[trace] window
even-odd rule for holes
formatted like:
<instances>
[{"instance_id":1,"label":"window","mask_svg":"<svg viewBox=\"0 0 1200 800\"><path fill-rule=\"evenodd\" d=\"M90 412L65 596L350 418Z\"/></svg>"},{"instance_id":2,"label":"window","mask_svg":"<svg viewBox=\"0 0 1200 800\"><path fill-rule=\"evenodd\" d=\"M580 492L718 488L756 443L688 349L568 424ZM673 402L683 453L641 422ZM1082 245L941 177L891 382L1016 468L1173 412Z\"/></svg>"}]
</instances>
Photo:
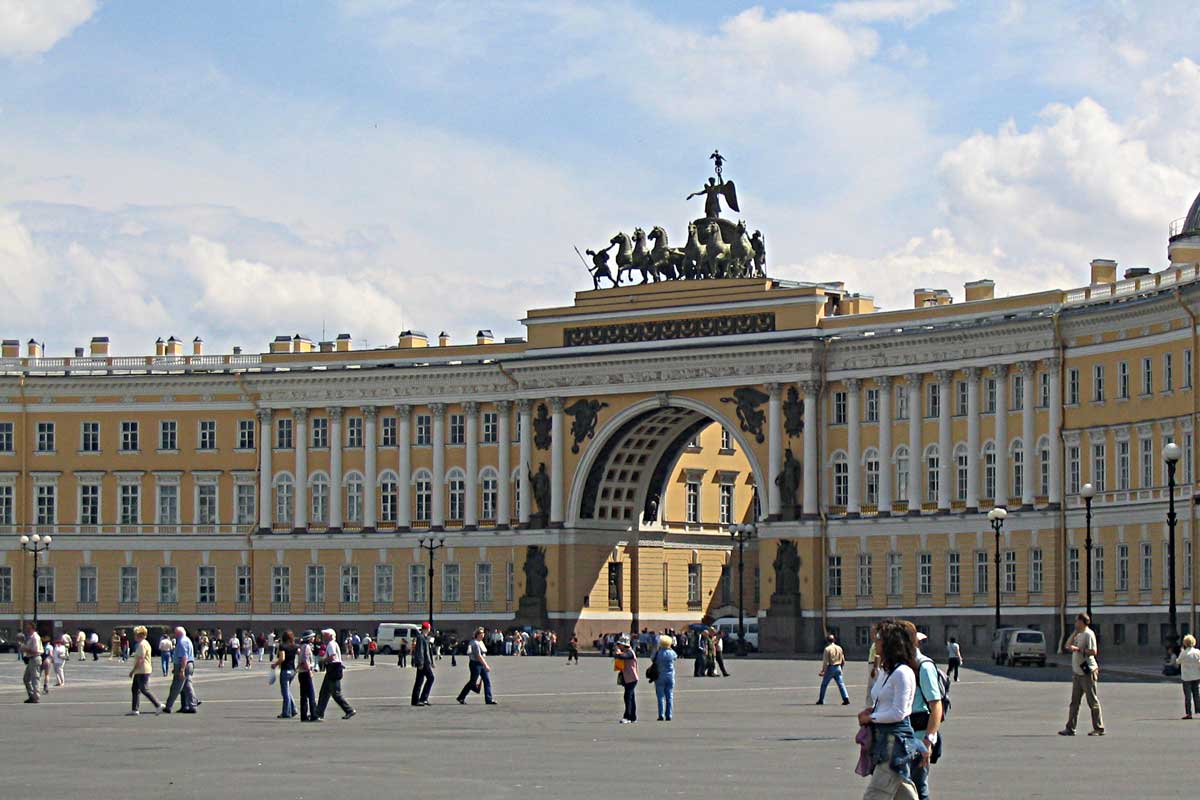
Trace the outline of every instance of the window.
<instances>
[{"instance_id":1,"label":"window","mask_svg":"<svg viewBox=\"0 0 1200 800\"><path fill-rule=\"evenodd\" d=\"M690 524L696 524L700 522L700 482L689 480L686 484L686 522Z\"/></svg>"},{"instance_id":2,"label":"window","mask_svg":"<svg viewBox=\"0 0 1200 800\"><path fill-rule=\"evenodd\" d=\"M860 597L868 597L872 595L872 555L868 552L858 553L857 566L857 595Z\"/></svg>"},{"instance_id":3,"label":"window","mask_svg":"<svg viewBox=\"0 0 1200 800\"><path fill-rule=\"evenodd\" d=\"M364 431L362 416L351 416L346 419L346 448L362 448Z\"/></svg>"},{"instance_id":4,"label":"window","mask_svg":"<svg viewBox=\"0 0 1200 800\"><path fill-rule=\"evenodd\" d=\"M936 448L931 448L927 451L926 460L926 502L935 503L938 501L939 480L939 466L940 460Z\"/></svg>"},{"instance_id":5,"label":"window","mask_svg":"<svg viewBox=\"0 0 1200 800\"><path fill-rule=\"evenodd\" d=\"M100 518L100 487L96 484L81 484L79 488L79 525L98 525Z\"/></svg>"},{"instance_id":6,"label":"window","mask_svg":"<svg viewBox=\"0 0 1200 800\"><path fill-rule=\"evenodd\" d=\"M379 604L392 604L394 595L394 580L393 567L388 564L376 564L374 570L374 603Z\"/></svg>"},{"instance_id":7,"label":"window","mask_svg":"<svg viewBox=\"0 0 1200 800\"><path fill-rule=\"evenodd\" d=\"M918 595L932 595L932 553L920 553L918 556Z\"/></svg>"},{"instance_id":8,"label":"window","mask_svg":"<svg viewBox=\"0 0 1200 800\"><path fill-rule=\"evenodd\" d=\"M907 501L909 497L908 485L909 469L909 465L908 452L906 448L902 447L896 451L895 466L896 471L894 485L896 488L896 500L903 502Z\"/></svg>"},{"instance_id":9,"label":"window","mask_svg":"<svg viewBox=\"0 0 1200 800\"><path fill-rule=\"evenodd\" d=\"M451 414L449 417L449 444L454 445L461 445L465 444L465 415L461 414Z\"/></svg>"},{"instance_id":10,"label":"window","mask_svg":"<svg viewBox=\"0 0 1200 800\"><path fill-rule=\"evenodd\" d=\"M1102 593L1104 589L1104 546L1094 545L1092 551L1092 576L1091 584L1093 592Z\"/></svg>"},{"instance_id":11,"label":"window","mask_svg":"<svg viewBox=\"0 0 1200 800\"><path fill-rule=\"evenodd\" d=\"M1183 542L1184 548L1184 573L1182 577L1182 588L1186 590L1191 589L1192 561L1192 542L1190 538L1185 538Z\"/></svg>"},{"instance_id":12,"label":"window","mask_svg":"<svg viewBox=\"0 0 1200 800\"><path fill-rule=\"evenodd\" d=\"M1010 594L1017 592L1017 559L1015 551L1009 550L1004 552L1004 578L1003 591Z\"/></svg>"},{"instance_id":13,"label":"window","mask_svg":"<svg viewBox=\"0 0 1200 800\"><path fill-rule=\"evenodd\" d=\"M415 516L417 520L427 522L431 519L432 501L432 483L431 478L427 472L419 472L414 481L415 509Z\"/></svg>"},{"instance_id":14,"label":"window","mask_svg":"<svg viewBox=\"0 0 1200 800\"><path fill-rule=\"evenodd\" d=\"M460 565L455 563L445 563L443 567L443 601L447 603L457 603L460 599L461 580L460 579Z\"/></svg>"},{"instance_id":15,"label":"window","mask_svg":"<svg viewBox=\"0 0 1200 800\"><path fill-rule=\"evenodd\" d=\"M1147 357L1142 359L1142 394L1147 396L1153 394L1153 363L1151 358Z\"/></svg>"},{"instance_id":16,"label":"window","mask_svg":"<svg viewBox=\"0 0 1200 800\"><path fill-rule=\"evenodd\" d=\"M475 565L475 599L477 604L487 603L491 603L493 597L492 564L485 562L480 562Z\"/></svg>"},{"instance_id":17,"label":"window","mask_svg":"<svg viewBox=\"0 0 1200 800\"><path fill-rule=\"evenodd\" d=\"M1140 563L1139 588L1142 592L1151 590L1153 561L1152 554L1152 546L1150 542L1142 542L1140 545Z\"/></svg>"},{"instance_id":18,"label":"window","mask_svg":"<svg viewBox=\"0 0 1200 800\"><path fill-rule=\"evenodd\" d=\"M316 605L325 603L325 564L311 564L305 567L304 590L304 602Z\"/></svg>"},{"instance_id":19,"label":"window","mask_svg":"<svg viewBox=\"0 0 1200 800\"><path fill-rule=\"evenodd\" d=\"M55 568L50 566L40 568L35 589L37 598L40 603L54 603L56 599L56 587Z\"/></svg>"},{"instance_id":20,"label":"window","mask_svg":"<svg viewBox=\"0 0 1200 800\"><path fill-rule=\"evenodd\" d=\"M1094 402L1103 402L1105 398L1104 380L1105 376L1104 365L1100 364L1093 365L1093 394L1092 398Z\"/></svg>"},{"instance_id":21,"label":"window","mask_svg":"<svg viewBox=\"0 0 1200 800\"><path fill-rule=\"evenodd\" d=\"M196 520L197 524L209 525L216 524L218 519L217 485L213 483L197 484L197 516Z\"/></svg>"},{"instance_id":22,"label":"window","mask_svg":"<svg viewBox=\"0 0 1200 800\"><path fill-rule=\"evenodd\" d=\"M460 520L464 519L465 501L465 481L461 472L453 471L446 482L446 487L448 499L448 517L452 520Z\"/></svg>"},{"instance_id":23,"label":"window","mask_svg":"<svg viewBox=\"0 0 1200 800\"><path fill-rule=\"evenodd\" d=\"M380 502L380 520L385 523L396 523L398 516L398 505L399 485L395 478L389 475L381 481L379 494Z\"/></svg>"},{"instance_id":24,"label":"window","mask_svg":"<svg viewBox=\"0 0 1200 800\"><path fill-rule=\"evenodd\" d=\"M0 525L12 525L14 518L14 486L10 484L0 484Z\"/></svg>"},{"instance_id":25,"label":"window","mask_svg":"<svg viewBox=\"0 0 1200 800\"><path fill-rule=\"evenodd\" d=\"M178 499L179 487L174 484L163 484L158 486L158 509L157 524L164 525L174 525L179 523L179 504Z\"/></svg>"},{"instance_id":26,"label":"window","mask_svg":"<svg viewBox=\"0 0 1200 800\"><path fill-rule=\"evenodd\" d=\"M311 429L311 447L314 449L324 449L329 447L329 419L324 417L315 417L310 421Z\"/></svg>"},{"instance_id":27,"label":"window","mask_svg":"<svg viewBox=\"0 0 1200 800\"><path fill-rule=\"evenodd\" d=\"M238 420L238 439L237 448L240 450L253 450L255 447L255 420Z\"/></svg>"},{"instance_id":28,"label":"window","mask_svg":"<svg viewBox=\"0 0 1200 800\"><path fill-rule=\"evenodd\" d=\"M1043 408L1048 408L1050 403L1050 376L1048 372L1039 373L1039 384L1038 388L1039 406Z\"/></svg>"},{"instance_id":29,"label":"window","mask_svg":"<svg viewBox=\"0 0 1200 800\"><path fill-rule=\"evenodd\" d=\"M1127 544L1122 543L1117 546L1117 562L1116 591L1121 592L1128 592L1129 565L1129 548Z\"/></svg>"},{"instance_id":30,"label":"window","mask_svg":"<svg viewBox=\"0 0 1200 800\"><path fill-rule=\"evenodd\" d=\"M733 512L734 486L731 484L721 484L720 489L720 515L719 520L721 525L728 525L733 523Z\"/></svg>"},{"instance_id":31,"label":"window","mask_svg":"<svg viewBox=\"0 0 1200 800\"><path fill-rule=\"evenodd\" d=\"M901 553L891 552L887 554L888 578L888 594L892 596L899 596L902 592L902 557Z\"/></svg>"},{"instance_id":32,"label":"window","mask_svg":"<svg viewBox=\"0 0 1200 800\"><path fill-rule=\"evenodd\" d=\"M688 601L689 607L698 607L702 602L702 580L701 565L693 563L688 565L687 577L688 579Z\"/></svg>"},{"instance_id":33,"label":"window","mask_svg":"<svg viewBox=\"0 0 1200 800\"><path fill-rule=\"evenodd\" d=\"M214 604L216 601L216 570L215 566L208 565L198 566L197 599L198 604Z\"/></svg>"},{"instance_id":34,"label":"window","mask_svg":"<svg viewBox=\"0 0 1200 800\"><path fill-rule=\"evenodd\" d=\"M88 453L96 453L100 452L100 445L99 422L83 422L81 425L81 451ZM3 423L9 425L10 439L10 450L11 448L11 423Z\"/></svg>"},{"instance_id":35,"label":"window","mask_svg":"<svg viewBox=\"0 0 1200 800\"><path fill-rule=\"evenodd\" d=\"M975 594L986 594L988 591L988 577L989 573L988 564L988 553L982 550L975 553Z\"/></svg>"},{"instance_id":36,"label":"window","mask_svg":"<svg viewBox=\"0 0 1200 800\"><path fill-rule=\"evenodd\" d=\"M843 425L847 423L847 393L843 391L833 392L834 419L832 424L839 425Z\"/></svg>"},{"instance_id":37,"label":"window","mask_svg":"<svg viewBox=\"0 0 1200 800\"><path fill-rule=\"evenodd\" d=\"M1183 363L1182 388L1192 388L1193 358L1192 349L1186 349L1183 353Z\"/></svg>"},{"instance_id":38,"label":"window","mask_svg":"<svg viewBox=\"0 0 1200 800\"><path fill-rule=\"evenodd\" d=\"M968 404L969 390L968 383L964 381L960 381L956 383L956 409L955 414L958 416L966 416L968 412Z\"/></svg>"},{"instance_id":39,"label":"window","mask_svg":"<svg viewBox=\"0 0 1200 800\"><path fill-rule=\"evenodd\" d=\"M719 604L723 606L731 605L733 603L732 580L731 568L729 564L724 564L721 568L718 580L719 600Z\"/></svg>"},{"instance_id":40,"label":"window","mask_svg":"<svg viewBox=\"0 0 1200 800\"><path fill-rule=\"evenodd\" d=\"M961 571L960 554L955 551L947 552L947 594L954 595L959 595L961 588Z\"/></svg>"},{"instance_id":41,"label":"window","mask_svg":"<svg viewBox=\"0 0 1200 800\"><path fill-rule=\"evenodd\" d=\"M663 589L662 602L664 611L669 608L670 595L669 588L669 565L665 561L662 565L662 585ZM587 601L585 597L585 606L587 605Z\"/></svg>"},{"instance_id":42,"label":"window","mask_svg":"<svg viewBox=\"0 0 1200 800\"><path fill-rule=\"evenodd\" d=\"M877 452L873 449L867 451L865 465L865 501L868 505L875 506L878 504L879 494L879 474L880 466Z\"/></svg>"},{"instance_id":43,"label":"window","mask_svg":"<svg viewBox=\"0 0 1200 800\"><path fill-rule=\"evenodd\" d=\"M416 415L415 434L416 439L415 444L419 446L427 446L431 444L432 437L431 432L431 416L422 414Z\"/></svg>"},{"instance_id":44,"label":"window","mask_svg":"<svg viewBox=\"0 0 1200 800\"><path fill-rule=\"evenodd\" d=\"M281 475L276 478L275 487L275 521L281 523L288 523L292 522L294 499L293 491L294 487L293 481L290 475Z\"/></svg>"},{"instance_id":45,"label":"window","mask_svg":"<svg viewBox=\"0 0 1200 800\"><path fill-rule=\"evenodd\" d=\"M1106 478L1106 445L1103 443L1094 443L1092 446L1092 482L1097 492L1104 492L1106 489L1105 476Z\"/></svg>"},{"instance_id":46,"label":"window","mask_svg":"<svg viewBox=\"0 0 1200 800\"><path fill-rule=\"evenodd\" d=\"M312 477L310 485L311 498L310 522L323 524L329 522L329 481L324 475L318 474Z\"/></svg>"},{"instance_id":47,"label":"window","mask_svg":"<svg viewBox=\"0 0 1200 800\"><path fill-rule=\"evenodd\" d=\"M355 604L359 603L360 587L359 569L357 565L343 565L341 568L340 585L340 602L344 604Z\"/></svg>"},{"instance_id":48,"label":"window","mask_svg":"<svg viewBox=\"0 0 1200 800\"><path fill-rule=\"evenodd\" d=\"M394 416L385 416L381 418L381 447L393 447L397 446L398 435L397 434L397 418Z\"/></svg>"},{"instance_id":49,"label":"window","mask_svg":"<svg viewBox=\"0 0 1200 800\"><path fill-rule=\"evenodd\" d=\"M1081 486L1081 448L1078 446L1069 446L1067 449L1068 471L1068 483L1067 492L1070 494L1078 494Z\"/></svg>"},{"instance_id":50,"label":"window","mask_svg":"<svg viewBox=\"0 0 1200 800\"><path fill-rule=\"evenodd\" d=\"M119 578L119 602L122 604L132 604L138 602L138 570L136 566L130 566L126 565L120 567Z\"/></svg>"},{"instance_id":51,"label":"window","mask_svg":"<svg viewBox=\"0 0 1200 800\"><path fill-rule=\"evenodd\" d=\"M286 565L272 565L272 604L290 604L290 568Z\"/></svg>"},{"instance_id":52,"label":"window","mask_svg":"<svg viewBox=\"0 0 1200 800\"><path fill-rule=\"evenodd\" d=\"M879 389L871 388L866 390L866 421L874 423L879 421Z\"/></svg>"},{"instance_id":53,"label":"window","mask_svg":"<svg viewBox=\"0 0 1200 800\"><path fill-rule=\"evenodd\" d=\"M1015 497L1019 497L1023 495L1025 470L1024 467L1024 448L1021 442L1014 443L1011 457L1012 461L1012 475L1011 494Z\"/></svg>"},{"instance_id":54,"label":"window","mask_svg":"<svg viewBox=\"0 0 1200 800\"><path fill-rule=\"evenodd\" d=\"M733 450L733 446L732 437L729 431L726 427L722 426L721 431L721 435L720 450L727 451Z\"/></svg>"},{"instance_id":55,"label":"window","mask_svg":"<svg viewBox=\"0 0 1200 800\"><path fill-rule=\"evenodd\" d=\"M216 420L201 420L199 423L198 449L204 451L212 451L216 449Z\"/></svg>"},{"instance_id":56,"label":"window","mask_svg":"<svg viewBox=\"0 0 1200 800\"><path fill-rule=\"evenodd\" d=\"M1039 548L1032 548L1030 554L1029 592L1035 594L1043 591L1043 576L1044 572L1043 551Z\"/></svg>"},{"instance_id":57,"label":"window","mask_svg":"<svg viewBox=\"0 0 1200 800\"><path fill-rule=\"evenodd\" d=\"M1172 391L1174 387L1173 354L1169 352L1163 354L1163 391L1168 392Z\"/></svg>"},{"instance_id":58,"label":"window","mask_svg":"<svg viewBox=\"0 0 1200 800\"><path fill-rule=\"evenodd\" d=\"M409 568L408 597L410 603L423 603L426 601L427 579L426 570L421 564L411 564Z\"/></svg>"},{"instance_id":59,"label":"window","mask_svg":"<svg viewBox=\"0 0 1200 800\"><path fill-rule=\"evenodd\" d=\"M985 389L985 409L986 413L995 413L997 402L997 380L994 378L987 378L984 383Z\"/></svg>"},{"instance_id":60,"label":"window","mask_svg":"<svg viewBox=\"0 0 1200 800\"><path fill-rule=\"evenodd\" d=\"M241 525L247 525L255 522L256 510L256 485L243 483L235 485L235 500L236 514L235 523Z\"/></svg>"},{"instance_id":61,"label":"window","mask_svg":"<svg viewBox=\"0 0 1200 800\"><path fill-rule=\"evenodd\" d=\"M1067 555L1067 589L1068 593L1078 593L1080 582L1079 547L1069 547Z\"/></svg>"},{"instance_id":62,"label":"window","mask_svg":"<svg viewBox=\"0 0 1200 800\"><path fill-rule=\"evenodd\" d=\"M496 444L498 441L498 414L494 412L485 412L482 416L482 443L487 444Z\"/></svg>"},{"instance_id":63,"label":"window","mask_svg":"<svg viewBox=\"0 0 1200 800\"><path fill-rule=\"evenodd\" d=\"M165 451L174 451L178 449L177 422L173 420L162 420L159 424L159 449ZM121 447L122 451L137 450L137 422L122 422L122 442Z\"/></svg>"},{"instance_id":64,"label":"window","mask_svg":"<svg viewBox=\"0 0 1200 800\"><path fill-rule=\"evenodd\" d=\"M1068 369L1068 379L1066 405L1078 405L1080 397L1080 383L1079 370L1075 368Z\"/></svg>"},{"instance_id":65,"label":"window","mask_svg":"<svg viewBox=\"0 0 1200 800\"><path fill-rule=\"evenodd\" d=\"M844 454L839 453L834 457L833 470L833 505L844 507L848 502L848 465Z\"/></svg>"},{"instance_id":66,"label":"window","mask_svg":"<svg viewBox=\"0 0 1200 800\"><path fill-rule=\"evenodd\" d=\"M162 566L159 570L159 598L158 602L162 604L171 604L178 603L178 571L176 566Z\"/></svg>"},{"instance_id":67,"label":"window","mask_svg":"<svg viewBox=\"0 0 1200 800\"><path fill-rule=\"evenodd\" d=\"M995 445L989 441L984 448L984 489L983 494L985 498L997 500L996 495L997 462Z\"/></svg>"},{"instance_id":68,"label":"window","mask_svg":"<svg viewBox=\"0 0 1200 800\"><path fill-rule=\"evenodd\" d=\"M36 525L56 525L56 484L37 484L35 490L36 512Z\"/></svg>"},{"instance_id":69,"label":"window","mask_svg":"<svg viewBox=\"0 0 1200 800\"><path fill-rule=\"evenodd\" d=\"M896 410L895 419L902 420L908 419L908 393L904 388L896 392Z\"/></svg>"},{"instance_id":70,"label":"window","mask_svg":"<svg viewBox=\"0 0 1200 800\"><path fill-rule=\"evenodd\" d=\"M1044 497L1049 496L1049 487L1051 455L1050 446L1048 440L1043 439L1039 444L1039 464L1040 476L1039 487L1040 485L1039 494Z\"/></svg>"},{"instance_id":71,"label":"window","mask_svg":"<svg viewBox=\"0 0 1200 800\"><path fill-rule=\"evenodd\" d=\"M276 420L276 449L291 449L293 446L293 419L286 417L282 417Z\"/></svg>"},{"instance_id":72,"label":"window","mask_svg":"<svg viewBox=\"0 0 1200 800\"><path fill-rule=\"evenodd\" d=\"M55 426L53 422L37 422L37 429L36 450L40 453L53 453L55 450Z\"/></svg>"},{"instance_id":73,"label":"window","mask_svg":"<svg viewBox=\"0 0 1200 800\"><path fill-rule=\"evenodd\" d=\"M97 566L80 566L78 576L78 602L82 604L97 604L98 586ZM0 598L3 598L3 573L0 571ZM0 599L0 602L11 602L11 596L8 600ZM11 571L7 577L11 585Z\"/></svg>"},{"instance_id":74,"label":"window","mask_svg":"<svg viewBox=\"0 0 1200 800\"><path fill-rule=\"evenodd\" d=\"M927 405L927 412L926 416L929 418L936 418L940 417L940 386L937 382L926 385Z\"/></svg>"},{"instance_id":75,"label":"window","mask_svg":"<svg viewBox=\"0 0 1200 800\"><path fill-rule=\"evenodd\" d=\"M1128 364L1125 360L1118 363L1118 382L1117 397L1120 399L1129 399L1129 377Z\"/></svg>"},{"instance_id":76,"label":"window","mask_svg":"<svg viewBox=\"0 0 1200 800\"><path fill-rule=\"evenodd\" d=\"M139 449L139 423L136 421L123 421L121 424L121 443L120 448L122 452L137 452ZM175 446L160 448L166 450L175 450ZM163 427L169 426L167 422L162 422Z\"/></svg>"},{"instance_id":77,"label":"window","mask_svg":"<svg viewBox=\"0 0 1200 800\"><path fill-rule=\"evenodd\" d=\"M1012 398L1011 409L1015 411L1023 410L1024 406L1024 375L1018 373L1013 376L1012 383Z\"/></svg>"},{"instance_id":78,"label":"window","mask_svg":"<svg viewBox=\"0 0 1200 800\"><path fill-rule=\"evenodd\" d=\"M827 572L827 594L831 597L840 597L842 594L842 561L840 555L830 555L827 560L828 567Z\"/></svg>"},{"instance_id":79,"label":"window","mask_svg":"<svg viewBox=\"0 0 1200 800\"><path fill-rule=\"evenodd\" d=\"M1126 440L1117 441L1117 466L1118 470L1117 479L1117 489L1123 491L1130 489L1130 442Z\"/></svg>"},{"instance_id":80,"label":"window","mask_svg":"<svg viewBox=\"0 0 1200 800\"><path fill-rule=\"evenodd\" d=\"M363 484L361 476L357 473L352 473L347 476L345 488L346 494L346 501L345 505L347 522L361 523L363 519Z\"/></svg>"},{"instance_id":81,"label":"window","mask_svg":"<svg viewBox=\"0 0 1200 800\"><path fill-rule=\"evenodd\" d=\"M252 577L249 565L238 565L236 568L236 595L235 602L239 604L246 604L250 602L252 586Z\"/></svg>"}]
</instances>

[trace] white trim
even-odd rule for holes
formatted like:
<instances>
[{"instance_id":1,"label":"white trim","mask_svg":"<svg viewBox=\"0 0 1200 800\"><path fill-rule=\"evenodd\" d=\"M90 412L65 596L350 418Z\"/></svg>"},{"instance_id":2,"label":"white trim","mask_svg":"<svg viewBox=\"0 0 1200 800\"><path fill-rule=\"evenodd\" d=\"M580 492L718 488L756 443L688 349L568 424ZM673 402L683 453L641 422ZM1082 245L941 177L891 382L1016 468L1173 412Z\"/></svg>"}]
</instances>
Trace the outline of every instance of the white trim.
<instances>
[{"instance_id":1,"label":"white trim","mask_svg":"<svg viewBox=\"0 0 1200 800\"><path fill-rule=\"evenodd\" d=\"M628 621L633 617L632 612L626 611L593 611L589 609L582 609L577 612L559 612L551 611L546 614L549 619L562 620L577 620ZM642 611L637 615L641 618L651 618L657 620L685 622L697 622L705 615L703 609L695 612L680 613L676 612L650 612Z\"/></svg>"}]
</instances>

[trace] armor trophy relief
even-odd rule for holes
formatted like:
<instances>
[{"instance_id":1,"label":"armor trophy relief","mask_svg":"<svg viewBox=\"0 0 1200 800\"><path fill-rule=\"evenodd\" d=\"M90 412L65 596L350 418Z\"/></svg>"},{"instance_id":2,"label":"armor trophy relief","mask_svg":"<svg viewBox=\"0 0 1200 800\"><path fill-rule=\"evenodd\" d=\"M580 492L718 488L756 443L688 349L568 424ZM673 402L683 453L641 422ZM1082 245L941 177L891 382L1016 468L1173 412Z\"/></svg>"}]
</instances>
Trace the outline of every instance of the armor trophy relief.
<instances>
[{"instance_id":1,"label":"armor trophy relief","mask_svg":"<svg viewBox=\"0 0 1200 800\"><path fill-rule=\"evenodd\" d=\"M606 248L585 250L592 264L588 268L596 290L605 279L615 288L624 281L633 282L633 272L641 273L640 285L657 281L765 277L766 256L764 236L757 229L750 235L744 221L733 222L720 216L722 197L730 210L740 213L735 184L723 178L724 157L716 150L709 157L714 163L715 176L685 199L704 197L704 216L689 223L685 247L671 247L664 226L654 226L648 234L639 226L631 234L621 231L612 236ZM609 262L615 261L615 275ZM609 253L616 247L615 257Z\"/></svg>"}]
</instances>

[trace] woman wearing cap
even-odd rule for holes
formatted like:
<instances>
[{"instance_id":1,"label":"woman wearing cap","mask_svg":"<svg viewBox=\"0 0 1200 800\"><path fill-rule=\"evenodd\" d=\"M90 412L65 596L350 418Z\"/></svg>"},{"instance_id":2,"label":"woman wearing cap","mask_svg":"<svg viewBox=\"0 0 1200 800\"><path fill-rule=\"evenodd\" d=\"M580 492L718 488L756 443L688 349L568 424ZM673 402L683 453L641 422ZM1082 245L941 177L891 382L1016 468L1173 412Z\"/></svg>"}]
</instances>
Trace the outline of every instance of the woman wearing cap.
<instances>
[{"instance_id":1,"label":"woman wearing cap","mask_svg":"<svg viewBox=\"0 0 1200 800\"><path fill-rule=\"evenodd\" d=\"M624 689L624 714L620 724L630 724L637 722L636 703L636 695L635 691L639 678L636 654L630 645L629 635L622 635L617 645L615 659L622 662L621 669L619 673L619 681Z\"/></svg>"},{"instance_id":2,"label":"woman wearing cap","mask_svg":"<svg viewBox=\"0 0 1200 800\"><path fill-rule=\"evenodd\" d=\"M163 710L163 706L153 694L148 690L148 682L153 670L151 649L149 643L145 641L147 633L146 626L136 626L134 630L135 643L133 652L134 662L129 674L132 679L132 709L127 716L139 716L139 708L140 698L143 694L154 705L156 714Z\"/></svg>"},{"instance_id":3,"label":"woman wearing cap","mask_svg":"<svg viewBox=\"0 0 1200 800\"><path fill-rule=\"evenodd\" d=\"M300 716L302 722L312 721L316 715L316 698L313 678L314 664L313 647L312 643L315 635L312 631L306 631L302 637L302 641L297 653L296 664L300 697Z\"/></svg>"},{"instance_id":4,"label":"woman wearing cap","mask_svg":"<svg viewBox=\"0 0 1200 800\"><path fill-rule=\"evenodd\" d=\"M272 666L279 669L278 679L283 703L280 719L288 719L295 717L297 713L291 691L291 683L296 674L296 659L297 651L294 634L291 630L286 630L283 635L282 642Z\"/></svg>"}]
</instances>

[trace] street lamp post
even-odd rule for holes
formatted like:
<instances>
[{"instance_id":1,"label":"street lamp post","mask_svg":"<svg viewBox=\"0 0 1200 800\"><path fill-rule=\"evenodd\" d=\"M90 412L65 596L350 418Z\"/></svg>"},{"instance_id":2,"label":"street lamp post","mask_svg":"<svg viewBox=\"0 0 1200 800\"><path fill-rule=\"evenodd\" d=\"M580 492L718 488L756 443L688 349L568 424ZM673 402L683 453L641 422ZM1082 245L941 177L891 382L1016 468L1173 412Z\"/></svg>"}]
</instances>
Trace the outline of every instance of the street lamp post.
<instances>
[{"instance_id":1,"label":"street lamp post","mask_svg":"<svg viewBox=\"0 0 1200 800\"><path fill-rule=\"evenodd\" d=\"M38 558L40 553L49 551L53 539L49 534L43 537L35 532L32 536L21 535L19 539L20 546L23 551L31 553L33 558L33 567L32 571L33 583L33 624L36 632L38 626L38 588L39 566Z\"/></svg>"},{"instance_id":2,"label":"street lamp post","mask_svg":"<svg viewBox=\"0 0 1200 800\"><path fill-rule=\"evenodd\" d=\"M432 536L427 539L422 537L419 541L419 546L428 553L429 564L427 573L428 577L427 586L428 608L428 621L432 633L434 617L434 553L446 545L444 537L436 539Z\"/></svg>"},{"instance_id":3,"label":"street lamp post","mask_svg":"<svg viewBox=\"0 0 1200 800\"><path fill-rule=\"evenodd\" d=\"M1080 496L1084 499L1085 507L1085 577L1086 581L1085 594L1086 612L1090 620L1092 613L1092 551L1093 547L1092 530L1092 502L1096 492L1094 485L1086 482L1080 489Z\"/></svg>"},{"instance_id":4,"label":"street lamp post","mask_svg":"<svg viewBox=\"0 0 1200 800\"><path fill-rule=\"evenodd\" d=\"M757 528L756 519L748 524L736 524L729 527L731 537L738 547L738 657L746 656L745 637L744 608L744 548L746 543L757 537ZM751 509L757 507L756 502Z\"/></svg>"},{"instance_id":5,"label":"street lamp post","mask_svg":"<svg viewBox=\"0 0 1200 800\"><path fill-rule=\"evenodd\" d=\"M1169 609L1169 644L1174 646L1178 640L1176 597L1176 526L1177 518L1174 501L1176 468L1181 454L1180 446L1170 441L1163 449L1163 457L1166 463L1168 478L1168 569Z\"/></svg>"},{"instance_id":6,"label":"street lamp post","mask_svg":"<svg viewBox=\"0 0 1200 800\"><path fill-rule=\"evenodd\" d=\"M997 506L987 513L987 517L993 529L995 538L995 554L994 558L995 568L995 630L999 629L1001 625L1001 582L1000 567L1001 563L1000 546L1000 533L1008 512L1005 508Z\"/></svg>"}]
</instances>

